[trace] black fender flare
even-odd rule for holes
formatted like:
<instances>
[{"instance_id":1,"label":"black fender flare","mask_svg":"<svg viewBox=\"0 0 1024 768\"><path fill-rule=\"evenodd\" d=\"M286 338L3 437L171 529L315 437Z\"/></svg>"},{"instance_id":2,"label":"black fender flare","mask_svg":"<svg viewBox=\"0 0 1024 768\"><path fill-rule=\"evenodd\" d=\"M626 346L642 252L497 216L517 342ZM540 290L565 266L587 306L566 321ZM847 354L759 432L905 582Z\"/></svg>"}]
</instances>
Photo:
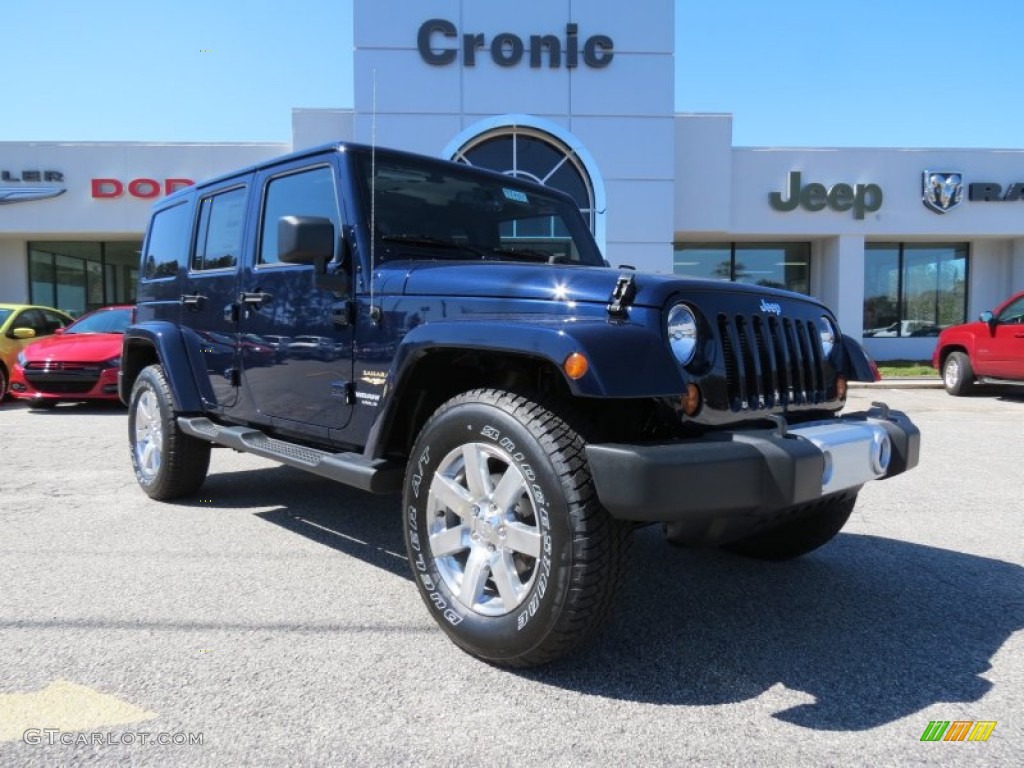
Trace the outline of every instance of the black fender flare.
<instances>
[{"instance_id":1,"label":"black fender flare","mask_svg":"<svg viewBox=\"0 0 1024 768\"><path fill-rule=\"evenodd\" d=\"M153 321L130 326L125 332L123 341L121 367L119 377L119 397L127 406L135 380L143 368L151 362L154 353L164 370L174 401L176 411L184 413L198 413L204 411L203 400L192 372L185 339L180 328L173 323L162 321Z\"/></svg>"},{"instance_id":2,"label":"black fender flare","mask_svg":"<svg viewBox=\"0 0 1024 768\"><path fill-rule=\"evenodd\" d=\"M432 322L418 326L407 333L398 348L382 396L379 413L370 431L365 451L367 456L377 457L387 443L400 402L415 382L416 365L428 355L439 350L475 350L500 353L517 358L530 358L547 363L560 372L571 394L576 397L633 398L676 396L685 391L686 380L660 333L641 324L610 323L604 318L567 323L561 318L548 322L538 318L516 319L487 319ZM581 379L573 380L564 374L563 363L574 351L583 354L589 362L588 371Z\"/></svg>"},{"instance_id":3,"label":"black fender flare","mask_svg":"<svg viewBox=\"0 0 1024 768\"><path fill-rule=\"evenodd\" d=\"M861 343L852 336L844 334L842 338L843 354L843 363L842 370L850 381L873 382L880 380L877 366Z\"/></svg>"}]
</instances>

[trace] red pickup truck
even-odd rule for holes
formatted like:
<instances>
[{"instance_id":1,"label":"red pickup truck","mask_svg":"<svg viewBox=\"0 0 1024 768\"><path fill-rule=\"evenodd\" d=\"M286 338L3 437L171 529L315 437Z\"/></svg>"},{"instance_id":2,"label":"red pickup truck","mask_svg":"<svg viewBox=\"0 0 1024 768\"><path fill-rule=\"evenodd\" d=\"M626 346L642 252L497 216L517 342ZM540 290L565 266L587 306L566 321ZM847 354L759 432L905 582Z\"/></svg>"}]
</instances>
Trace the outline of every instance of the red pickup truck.
<instances>
[{"instance_id":1,"label":"red pickup truck","mask_svg":"<svg viewBox=\"0 0 1024 768\"><path fill-rule=\"evenodd\" d=\"M960 396L968 393L976 383L1024 384L1024 290L1010 297L995 310L982 312L977 321L947 328L940 333L931 364L942 374L945 389L952 395Z\"/></svg>"}]
</instances>

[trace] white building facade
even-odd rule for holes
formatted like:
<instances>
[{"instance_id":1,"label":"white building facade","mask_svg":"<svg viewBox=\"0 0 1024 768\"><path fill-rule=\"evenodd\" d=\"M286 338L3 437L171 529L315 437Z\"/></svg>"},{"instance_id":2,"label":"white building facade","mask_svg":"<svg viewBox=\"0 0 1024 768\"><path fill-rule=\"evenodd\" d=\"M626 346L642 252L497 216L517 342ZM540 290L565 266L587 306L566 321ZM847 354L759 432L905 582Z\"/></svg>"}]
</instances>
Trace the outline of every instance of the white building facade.
<instances>
[{"instance_id":1,"label":"white building facade","mask_svg":"<svg viewBox=\"0 0 1024 768\"><path fill-rule=\"evenodd\" d=\"M878 359L929 358L939 328L974 317L1024 285L1024 150L734 148L730 116L674 113L674 1L658 0L629 6L607 0L526 0L512 5L476 0L354 0L354 109L294 109L292 144L135 144L0 143L0 301L30 301L78 311L131 298L138 249L151 202L176 186L300 148L342 139L396 147L499 170L561 189L574 196L609 261L652 271L778 286L819 296L835 309L845 332L858 336Z\"/></svg>"}]
</instances>

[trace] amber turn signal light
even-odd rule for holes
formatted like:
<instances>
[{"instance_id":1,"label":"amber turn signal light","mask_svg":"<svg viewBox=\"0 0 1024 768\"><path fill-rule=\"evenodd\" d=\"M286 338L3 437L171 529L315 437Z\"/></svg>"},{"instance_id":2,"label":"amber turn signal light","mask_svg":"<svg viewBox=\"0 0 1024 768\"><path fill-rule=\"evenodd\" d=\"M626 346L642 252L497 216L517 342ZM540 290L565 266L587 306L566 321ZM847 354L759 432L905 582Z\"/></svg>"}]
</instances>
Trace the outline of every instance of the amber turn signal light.
<instances>
[{"instance_id":1,"label":"amber turn signal light","mask_svg":"<svg viewBox=\"0 0 1024 768\"><path fill-rule=\"evenodd\" d=\"M577 352L573 352L565 360L563 364L563 369L568 377L573 380L577 380L583 377L588 371L589 364L585 356Z\"/></svg>"}]
</instances>

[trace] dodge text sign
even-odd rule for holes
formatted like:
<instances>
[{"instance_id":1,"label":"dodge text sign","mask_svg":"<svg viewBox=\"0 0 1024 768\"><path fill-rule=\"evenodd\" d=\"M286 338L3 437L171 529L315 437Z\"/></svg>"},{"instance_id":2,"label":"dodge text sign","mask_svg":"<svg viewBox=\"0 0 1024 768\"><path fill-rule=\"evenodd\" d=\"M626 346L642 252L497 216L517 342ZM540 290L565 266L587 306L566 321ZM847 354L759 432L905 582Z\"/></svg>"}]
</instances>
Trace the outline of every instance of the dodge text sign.
<instances>
[{"instance_id":1,"label":"dodge text sign","mask_svg":"<svg viewBox=\"0 0 1024 768\"><path fill-rule=\"evenodd\" d=\"M154 199L162 194L168 195L180 188L192 185L193 180L182 178L168 178L161 181L149 178L138 178L127 181L111 178L92 178L91 183L91 197L102 199L121 198L126 192L129 196L142 199Z\"/></svg>"}]
</instances>

